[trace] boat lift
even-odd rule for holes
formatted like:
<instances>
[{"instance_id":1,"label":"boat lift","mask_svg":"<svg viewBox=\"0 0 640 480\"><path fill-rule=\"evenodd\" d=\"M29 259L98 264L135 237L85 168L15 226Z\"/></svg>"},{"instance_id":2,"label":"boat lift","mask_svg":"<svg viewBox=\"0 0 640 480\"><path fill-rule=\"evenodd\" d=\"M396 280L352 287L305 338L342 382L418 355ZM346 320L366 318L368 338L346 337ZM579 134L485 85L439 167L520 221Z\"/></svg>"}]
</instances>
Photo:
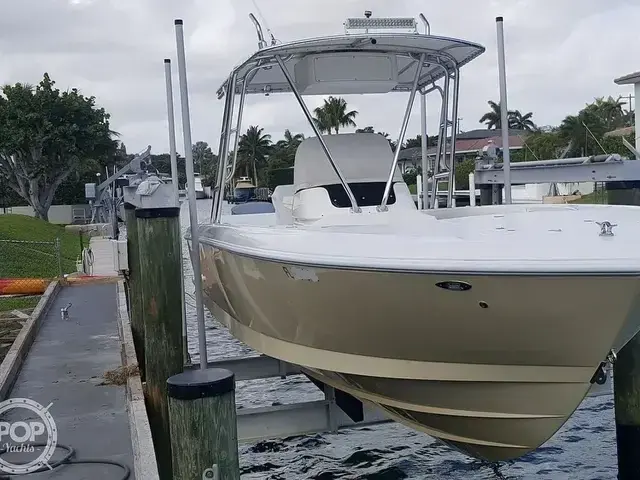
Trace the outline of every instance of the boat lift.
<instances>
[{"instance_id":1,"label":"boat lift","mask_svg":"<svg viewBox=\"0 0 640 480\"><path fill-rule=\"evenodd\" d=\"M146 150L136 155L131 161L98 184L94 183L89 183L85 184L85 197L89 202L92 209L91 223L108 223L112 225L112 235L115 239L117 233L118 211L122 201L122 191L118 192L118 187L124 186L117 180L125 174L132 174L129 181L136 179L142 180L147 177L152 166L150 152L152 146L148 146Z\"/></svg>"},{"instance_id":2,"label":"boat lift","mask_svg":"<svg viewBox=\"0 0 640 480\"><path fill-rule=\"evenodd\" d=\"M640 188L640 161L633 159L626 158L618 154L603 154L591 156L511 163L510 168L510 181L512 185L536 184L545 183L575 183L590 182L606 184L608 189ZM470 191L474 191L477 186L481 191L481 204L491 203L496 204L502 203L501 194L502 187L506 185L504 163L500 161L494 156L484 154L478 157L473 178L474 185L469 186ZM625 145L633 154L638 153L627 141ZM483 192L490 196L484 196Z\"/></svg>"}]
</instances>

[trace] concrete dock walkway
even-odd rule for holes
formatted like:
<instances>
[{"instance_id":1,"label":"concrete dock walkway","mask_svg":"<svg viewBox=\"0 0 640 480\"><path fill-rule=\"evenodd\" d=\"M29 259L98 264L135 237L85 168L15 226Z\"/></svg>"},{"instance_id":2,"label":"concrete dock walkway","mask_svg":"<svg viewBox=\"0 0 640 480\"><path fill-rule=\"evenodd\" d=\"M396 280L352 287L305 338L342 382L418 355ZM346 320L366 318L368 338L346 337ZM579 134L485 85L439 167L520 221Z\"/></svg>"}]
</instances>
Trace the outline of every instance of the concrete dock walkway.
<instances>
[{"instance_id":1,"label":"concrete dock walkway","mask_svg":"<svg viewBox=\"0 0 640 480\"><path fill-rule=\"evenodd\" d=\"M101 459L125 463L131 470L130 480L134 478L132 446L124 386L104 385L104 373L121 366L121 354L118 334L116 284L111 284L64 286L53 302L33 343L9 397L29 398L45 406L54 403L49 410L58 428L58 443L75 448L75 459ZM114 480L122 478L123 472L118 466L98 464L73 464L60 466L52 471L29 475L25 478ZM62 320L60 309L70 304L68 319Z\"/></svg>"}]
</instances>

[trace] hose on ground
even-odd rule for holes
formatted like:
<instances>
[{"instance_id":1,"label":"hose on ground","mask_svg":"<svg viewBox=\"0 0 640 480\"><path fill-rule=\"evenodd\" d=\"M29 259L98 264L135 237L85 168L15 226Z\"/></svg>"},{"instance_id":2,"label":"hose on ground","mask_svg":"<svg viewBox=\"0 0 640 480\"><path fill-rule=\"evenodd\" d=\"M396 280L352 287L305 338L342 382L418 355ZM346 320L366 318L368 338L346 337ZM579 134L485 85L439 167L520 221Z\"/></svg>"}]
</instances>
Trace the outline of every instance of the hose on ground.
<instances>
[{"instance_id":1,"label":"hose on ground","mask_svg":"<svg viewBox=\"0 0 640 480\"><path fill-rule=\"evenodd\" d=\"M112 465L118 467L123 470L123 475L116 480L128 480L130 476L130 468L124 463L106 459L75 459L75 449L69 446L61 444L57 444L57 448L60 448L66 450L65 454L61 459L54 462L50 462L48 466L46 465L30 473L39 473L53 470L66 465L89 464ZM6 474L0 474L0 480L9 480L13 478L21 477L24 478L25 474L14 475ZM34 447L45 447L48 445L40 442L36 444L30 444ZM0 455L6 453L6 448L2 448L0 451Z\"/></svg>"}]
</instances>

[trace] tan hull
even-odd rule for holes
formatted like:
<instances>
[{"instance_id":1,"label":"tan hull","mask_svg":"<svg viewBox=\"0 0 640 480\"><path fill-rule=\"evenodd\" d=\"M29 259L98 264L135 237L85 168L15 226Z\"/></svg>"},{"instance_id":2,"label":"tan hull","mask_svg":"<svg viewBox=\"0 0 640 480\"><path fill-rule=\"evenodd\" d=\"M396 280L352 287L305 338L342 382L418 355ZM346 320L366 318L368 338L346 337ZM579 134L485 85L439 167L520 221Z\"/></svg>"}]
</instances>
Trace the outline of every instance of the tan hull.
<instances>
[{"instance_id":1,"label":"tan hull","mask_svg":"<svg viewBox=\"0 0 640 480\"><path fill-rule=\"evenodd\" d=\"M446 441L472 455L494 461L518 457L544 443L565 422L587 393L592 375L622 331L637 331L640 281L637 277L508 276L389 273L291 266L234 255L203 244L201 250L206 304L216 318L226 324L234 336L260 352L305 367L314 377L383 408L392 418ZM437 287L435 283L447 280L465 281L473 286L469 291L450 291Z\"/></svg>"}]
</instances>

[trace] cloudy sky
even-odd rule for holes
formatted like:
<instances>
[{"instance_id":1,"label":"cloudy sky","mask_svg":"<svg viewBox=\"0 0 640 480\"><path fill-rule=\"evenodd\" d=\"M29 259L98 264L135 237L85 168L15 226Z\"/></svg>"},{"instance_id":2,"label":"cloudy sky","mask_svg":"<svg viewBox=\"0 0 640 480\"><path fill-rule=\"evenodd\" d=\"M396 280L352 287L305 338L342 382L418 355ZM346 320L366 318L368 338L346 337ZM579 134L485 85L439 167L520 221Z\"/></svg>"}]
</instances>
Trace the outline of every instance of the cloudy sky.
<instances>
[{"instance_id":1,"label":"cloudy sky","mask_svg":"<svg viewBox=\"0 0 640 480\"><path fill-rule=\"evenodd\" d=\"M223 105L214 95L221 82L235 64L257 48L255 31L247 16L257 6L278 40L285 41L306 37L341 33L346 16L361 16L365 8L373 11L374 16L416 16L422 11L430 21L433 34L463 38L484 45L487 52L463 69L460 110L463 131L481 127L477 121L487 109L487 100L499 98L497 67L495 16L502 15L505 21L509 108L534 112L534 120L541 125L558 124L568 113L574 113L596 96L630 94L632 88L615 86L612 79L640 69L640 43L636 32L640 19L639 0L455 0L427 2L403 0L2 0L0 22L0 83L38 82L46 70L62 90L73 86L92 96L112 114L112 128L119 132L130 153L141 150L150 144L154 153L168 151L168 143L163 58L172 58L176 72L174 18L184 18L193 141L204 140L217 147ZM245 109L244 127L257 123L279 140L285 128L309 134L310 130L292 95L252 96ZM371 125L396 137L407 93L384 96L351 96L346 99L358 111L357 126ZM419 130L419 107L417 101L407 135L414 136ZM176 73L174 80L179 151L183 150L180 124ZM435 108L429 113L429 128L435 129L437 98L430 97ZM317 97L308 97L311 109L322 101Z\"/></svg>"}]
</instances>

